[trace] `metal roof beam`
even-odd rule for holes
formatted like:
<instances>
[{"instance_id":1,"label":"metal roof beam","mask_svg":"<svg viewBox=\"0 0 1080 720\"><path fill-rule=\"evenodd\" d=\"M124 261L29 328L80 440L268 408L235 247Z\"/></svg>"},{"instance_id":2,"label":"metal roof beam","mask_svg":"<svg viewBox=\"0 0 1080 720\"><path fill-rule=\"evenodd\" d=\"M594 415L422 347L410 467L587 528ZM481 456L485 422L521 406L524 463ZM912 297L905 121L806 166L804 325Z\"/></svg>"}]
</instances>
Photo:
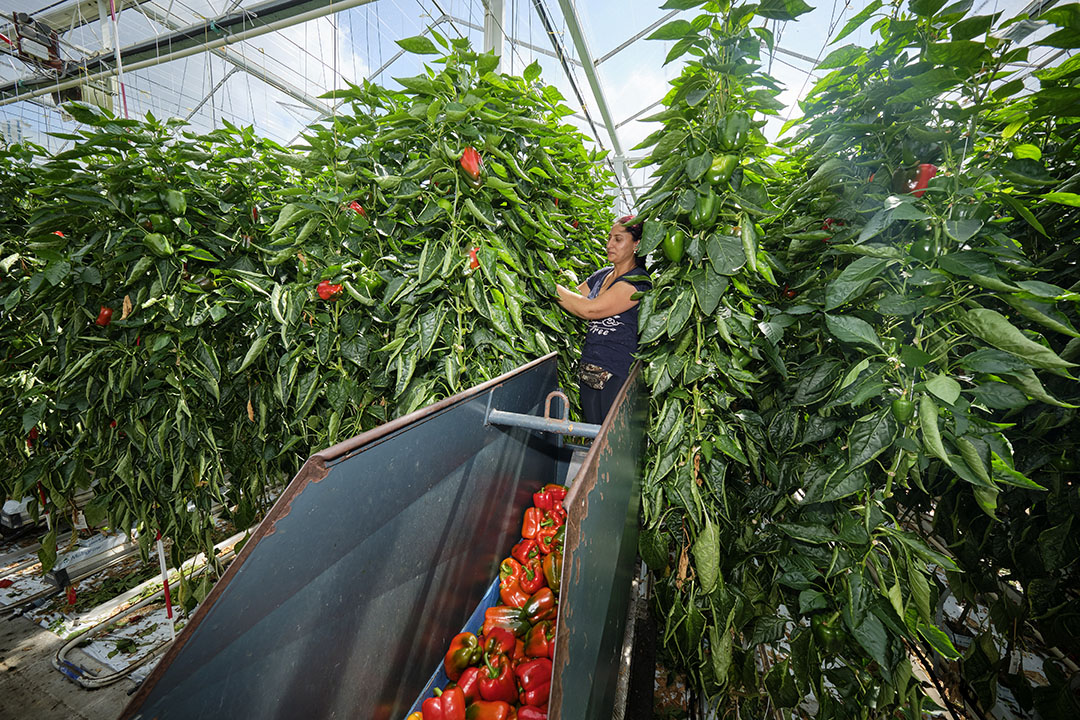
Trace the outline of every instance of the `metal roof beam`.
<instances>
[{"instance_id":1,"label":"metal roof beam","mask_svg":"<svg viewBox=\"0 0 1080 720\"><path fill-rule=\"evenodd\" d=\"M530 50L532 52L553 58L558 59L558 55L553 51L515 38L508 35L507 39L512 45ZM459 25L474 30L483 31L484 27L461 18L447 16L455 25ZM581 66L581 62L573 58L566 58L567 61L574 65Z\"/></svg>"},{"instance_id":2,"label":"metal roof beam","mask_svg":"<svg viewBox=\"0 0 1080 720\"><path fill-rule=\"evenodd\" d=\"M599 79L596 69L574 7L571 0L559 0L566 24L578 54L582 61L582 67L585 73L603 121L608 133L616 156L620 157L624 155L616 130L616 126L609 109ZM627 186L631 186L631 180L628 172L623 163L616 163L617 169L621 171L626 181ZM636 205L637 198L633 187L628 187L633 201Z\"/></svg>"},{"instance_id":3,"label":"metal roof beam","mask_svg":"<svg viewBox=\"0 0 1080 720\"><path fill-rule=\"evenodd\" d=\"M125 71L129 72L226 46L369 3L375 0L343 0L337 3L330 0L270 0L254 6L175 31L167 35L125 48L121 55ZM64 80L26 81L19 80L0 87L0 106L54 92L88 82L116 75L116 69L108 66L110 58L100 57L91 60L72 77ZM18 92L22 88L31 88L27 91Z\"/></svg>"}]
</instances>

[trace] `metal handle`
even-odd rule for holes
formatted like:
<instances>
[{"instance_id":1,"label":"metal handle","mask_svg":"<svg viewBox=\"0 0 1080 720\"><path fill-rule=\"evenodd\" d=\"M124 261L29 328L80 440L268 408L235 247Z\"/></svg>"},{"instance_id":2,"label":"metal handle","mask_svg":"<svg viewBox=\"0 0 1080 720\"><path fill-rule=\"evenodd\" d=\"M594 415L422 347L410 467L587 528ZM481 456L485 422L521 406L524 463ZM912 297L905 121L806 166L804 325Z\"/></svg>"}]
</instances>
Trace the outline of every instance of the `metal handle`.
<instances>
[{"instance_id":1,"label":"metal handle","mask_svg":"<svg viewBox=\"0 0 1080 720\"><path fill-rule=\"evenodd\" d=\"M560 390L553 390L546 396L545 403L545 410L544 415L545 419L552 419L566 421L569 419L569 401L567 395ZM551 407L551 400L557 396L562 400L563 413L562 417L557 418L553 418L550 411Z\"/></svg>"}]
</instances>

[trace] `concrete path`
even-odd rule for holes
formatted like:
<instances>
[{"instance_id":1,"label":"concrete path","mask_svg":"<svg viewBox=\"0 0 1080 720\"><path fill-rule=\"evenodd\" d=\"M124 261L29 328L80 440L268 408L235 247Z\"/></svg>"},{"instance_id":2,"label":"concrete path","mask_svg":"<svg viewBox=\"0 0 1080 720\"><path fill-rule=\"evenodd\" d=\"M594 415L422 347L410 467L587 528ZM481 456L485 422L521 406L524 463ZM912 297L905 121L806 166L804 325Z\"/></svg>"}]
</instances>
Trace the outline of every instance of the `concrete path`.
<instances>
[{"instance_id":1,"label":"concrete path","mask_svg":"<svg viewBox=\"0 0 1080 720\"><path fill-rule=\"evenodd\" d=\"M126 679L102 689L86 690L52 667L52 658L63 642L59 637L22 617L0 618L0 720L115 720L126 705L129 698L127 694L135 685Z\"/></svg>"}]
</instances>

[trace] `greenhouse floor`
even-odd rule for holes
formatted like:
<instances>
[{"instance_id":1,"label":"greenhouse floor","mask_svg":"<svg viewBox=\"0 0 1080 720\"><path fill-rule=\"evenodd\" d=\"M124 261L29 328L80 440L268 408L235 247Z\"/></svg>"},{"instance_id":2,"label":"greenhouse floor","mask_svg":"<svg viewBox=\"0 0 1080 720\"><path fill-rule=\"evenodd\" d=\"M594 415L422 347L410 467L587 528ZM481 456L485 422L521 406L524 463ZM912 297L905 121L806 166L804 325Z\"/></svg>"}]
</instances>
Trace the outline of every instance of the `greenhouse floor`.
<instances>
[{"instance_id":1,"label":"greenhouse floor","mask_svg":"<svg viewBox=\"0 0 1080 720\"><path fill-rule=\"evenodd\" d=\"M83 689L52 668L52 657L65 641L56 635L23 617L14 616L0 619L0 695L4 700L0 705L0 720L114 720L127 704L129 692L135 684L127 679L110 686L94 690Z\"/></svg>"}]
</instances>

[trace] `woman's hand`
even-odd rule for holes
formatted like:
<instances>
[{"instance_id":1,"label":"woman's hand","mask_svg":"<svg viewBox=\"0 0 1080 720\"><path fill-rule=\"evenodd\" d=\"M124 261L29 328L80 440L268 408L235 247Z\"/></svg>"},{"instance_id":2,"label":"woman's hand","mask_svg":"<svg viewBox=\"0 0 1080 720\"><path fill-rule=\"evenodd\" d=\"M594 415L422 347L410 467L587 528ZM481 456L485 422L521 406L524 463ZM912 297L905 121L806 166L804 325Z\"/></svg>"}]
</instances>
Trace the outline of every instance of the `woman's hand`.
<instances>
[{"instance_id":1,"label":"woman's hand","mask_svg":"<svg viewBox=\"0 0 1080 720\"><path fill-rule=\"evenodd\" d=\"M630 299L636 290L632 285L626 282L617 282L594 299L590 299L579 292L575 292L561 285L557 285L560 306L575 316L588 320L604 318L625 312L636 306L638 301Z\"/></svg>"}]
</instances>

